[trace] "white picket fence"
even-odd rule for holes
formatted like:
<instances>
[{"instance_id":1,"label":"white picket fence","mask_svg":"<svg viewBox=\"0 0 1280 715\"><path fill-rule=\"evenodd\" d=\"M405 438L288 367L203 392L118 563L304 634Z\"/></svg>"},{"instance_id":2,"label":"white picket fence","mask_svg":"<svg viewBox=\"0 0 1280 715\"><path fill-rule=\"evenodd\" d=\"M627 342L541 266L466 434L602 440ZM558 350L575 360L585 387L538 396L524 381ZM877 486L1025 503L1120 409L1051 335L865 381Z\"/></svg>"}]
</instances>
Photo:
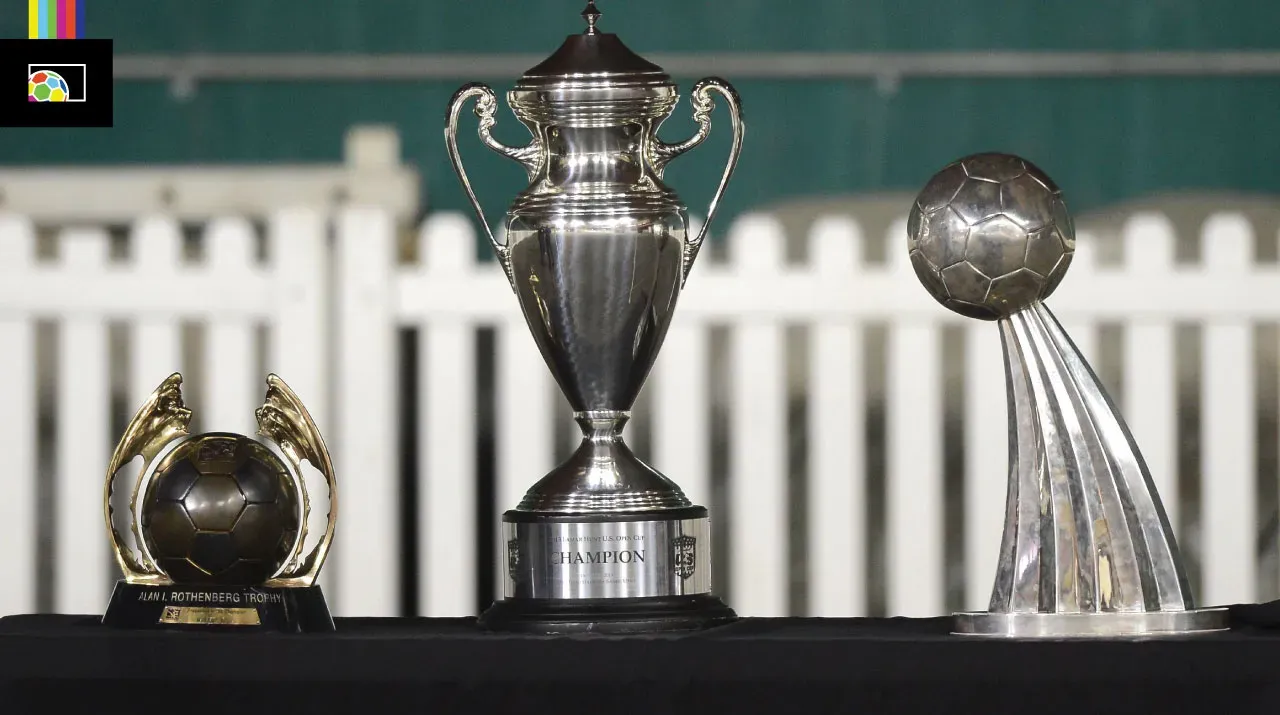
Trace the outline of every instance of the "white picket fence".
<instances>
[{"instance_id":1,"label":"white picket fence","mask_svg":"<svg viewBox=\"0 0 1280 715\"><path fill-rule=\"evenodd\" d=\"M511 291L493 263L477 261L472 222L459 214L432 214L419 229L420 262L400 263L397 210L358 201L332 209L301 206L265 211L266 259L257 256L255 224L236 216L205 222L203 261L181 259L182 227L172 215L155 214L132 223L127 258L110 257L104 229L67 227L59 233L57 259L36 260L34 222L15 213L0 217L0 425L6 466L0 477L0 614L33 610L42 553L53 559L53 611L100 612L114 576L102 523L102 473L114 441L108 332L121 323L129 339L127 413L169 372L185 367L181 347L184 324L203 325L203 371L193 377L188 399L202 428L251 432L266 370L280 373L314 412L336 459L341 497L338 537L323 579L337 614L397 615L403 578L418 578L416 613L437 616L475 613L480 569L496 569L494 555L477 551L477 539L565 451L567 410L535 348ZM865 236L854 217L830 216L813 224L806 264L785 263L783 229L772 216L752 213L725 227L727 258L708 255L695 267L645 397L637 428L649 430L652 461L722 522L723 589L742 615L855 615L867 613L870 562L883 558L885 612L921 616L946 612L945 471L960 469L964 485L964 606L985 608L994 571L1003 513L1007 454L1003 365L996 326L953 316L928 298L905 260L903 220L885 236ZM1253 260L1254 228L1238 214L1217 214L1203 226L1204 264L1174 264L1174 228L1160 215L1144 213L1129 218L1122 237L1131 261L1121 268L1096 265L1094 237L1083 235L1069 275L1050 303L1086 356L1096 356L1099 325L1119 324L1125 337L1122 404L1175 523L1181 530L1174 338L1178 324L1201 325L1202 490L1198 497L1202 602L1252 601L1259 595L1257 444L1275 448L1275 435L1255 435L1256 325L1280 322L1280 271ZM495 502L491 519L476 519L478 329L495 334ZM36 332L40 320L57 330L52 470L42 468L37 450ZM806 328L807 469L790 475L788 327ZM884 402L884 552L873 550L867 527L868 405L874 396ZM944 365L964 359L964 464L944 464ZM406 572L400 565L401 468L417 473L417 564ZM398 405L403 398L418 405L418 465L398 465ZM37 478L48 473L56 499L52 551L37 544ZM406 394L397 356L397 332L417 329L417 394ZM717 489L709 428L717 409L728 410L725 482ZM865 378L866 338L874 328L886 334L883 385ZM806 604L790 604L793 554L804 553ZM792 523L792 478L805 480L807 519ZM863 261L869 241L891 241L888 265ZM943 354L943 331L961 328L965 354ZM712 350L713 332L727 334L727 352ZM723 401L711 388L723 375L729 383ZM255 348L260 325L267 339L263 360Z\"/></svg>"}]
</instances>

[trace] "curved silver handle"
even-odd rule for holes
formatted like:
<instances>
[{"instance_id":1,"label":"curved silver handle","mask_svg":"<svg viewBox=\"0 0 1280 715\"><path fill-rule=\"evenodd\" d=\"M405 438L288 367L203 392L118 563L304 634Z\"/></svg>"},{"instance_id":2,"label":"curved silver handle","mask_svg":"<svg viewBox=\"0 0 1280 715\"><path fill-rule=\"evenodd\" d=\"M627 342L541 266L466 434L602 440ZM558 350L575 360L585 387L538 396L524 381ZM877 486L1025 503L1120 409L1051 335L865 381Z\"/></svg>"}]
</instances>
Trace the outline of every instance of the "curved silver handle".
<instances>
[{"instance_id":1,"label":"curved silver handle","mask_svg":"<svg viewBox=\"0 0 1280 715\"><path fill-rule=\"evenodd\" d=\"M464 105L472 98L477 98L475 113L479 119L478 135L485 146L498 153L521 163L532 178L540 169L542 152L540 143L536 137L525 147L511 147L502 143L491 136L490 130L496 123L497 97L490 86L480 83L471 83L460 88L450 101L445 130L445 138L451 164L462 185L497 256L500 266L514 286L510 263L508 246L497 241L463 167L457 143L457 133L459 116Z\"/></svg>"},{"instance_id":2,"label":"curved silver handle","mask_svg":"<svg viewBox=\"0 0 1280 715\"><path fill-rule=\"evenodd\" d=\"M693 116L698 125L698 129L694 136L677 144L667 144L659 142L655 145L655 165L659 171L673 158L701 144L709 134L712 110L714 109L713 92L722 96L729 110L733 136L727 163L718 187L710 203L705 220L696 238L686 243L682 281L686 281L695 259L714 217L726 187L736 167L740 154L745 128L742 116L740 99L735 89L723 79L708 77L696 83L691 93L690 99L693 106Z\"/></svg>"}]
</instances>

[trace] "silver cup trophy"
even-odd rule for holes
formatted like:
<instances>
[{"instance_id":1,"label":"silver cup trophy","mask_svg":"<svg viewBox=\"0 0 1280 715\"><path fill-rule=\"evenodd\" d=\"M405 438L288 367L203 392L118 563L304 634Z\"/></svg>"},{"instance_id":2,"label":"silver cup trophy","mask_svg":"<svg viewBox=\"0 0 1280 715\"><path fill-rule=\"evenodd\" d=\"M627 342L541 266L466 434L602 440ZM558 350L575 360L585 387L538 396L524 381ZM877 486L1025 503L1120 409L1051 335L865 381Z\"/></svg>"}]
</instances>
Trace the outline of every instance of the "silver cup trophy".
<instances>
[{"instance_id":1,"label":"silver cup trophy","mask_svg":"<svg viewBox=\"0 0 1280 715\"><path fill-rule=\"evenodd\" d=\"M1006 154L976 154L952 163L933 176L913 204L908 223L910 259L921 282L938 302L963 316L996 321L1001 333L1007 382L1010 455L1005 525L989 612L954 614L953 632L966 635L1047 638L1181 635L1227 628L1227 610L1220 608L1196 609L1171 526L1136 443L1100 381L1044 302L1065 275L1075 247L1074 226L1058 187L1032 163Z\"/></svg>"},{"instance_id":2,"label":"silver cup trophy","mask_svg":"<svg viewBox=\"0 0 1280 715\"><path fill-rule=\"evenodd\" d=\"M617 633L695 629L731 621L735 614L712 592L708 512L692 504L675 483L634 456L620 435L667 332L678 297L738 159L744 130L736 90L719 79L704 79L693 87L691 101L698 131L686 141L668 145L656 134L679 100L676 85L662 69L636 55L616 37L596 29L600 13L591 1L584 12L586 32L570 36L553 55L524 74L507 97L512 111L533 135L526 147L510 147L491 137L498 102L490 86L469 83L450 101L445 136L451 161L511 284L539 349L570 405L585 437L574 454L531 487L518 506L502 516L507 568L503 597L480 617L489 629L547 633ZM531 185L517 196L507 215L505 244L495 239L462 165L456 140L460 113L473 98L483 145L523 165ZM666 163L700 144L709 134L714 93L726 103L733 134L728 162L699 234L690 237L685 204L662 180Z\"/></svg>"}]
</instances>

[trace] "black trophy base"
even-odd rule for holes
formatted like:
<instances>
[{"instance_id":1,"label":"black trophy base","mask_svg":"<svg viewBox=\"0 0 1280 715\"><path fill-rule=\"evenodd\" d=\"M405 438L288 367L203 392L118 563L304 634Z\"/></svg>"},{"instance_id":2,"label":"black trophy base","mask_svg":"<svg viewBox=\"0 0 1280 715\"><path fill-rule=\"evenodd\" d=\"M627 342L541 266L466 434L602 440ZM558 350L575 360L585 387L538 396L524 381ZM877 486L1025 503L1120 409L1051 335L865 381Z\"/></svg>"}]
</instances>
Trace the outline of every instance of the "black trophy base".
<instances>
[{"instance_id":1,"label":"black trophy base","mask_svg":"<svg viewBox=\"0 0 1280 715\"><path fill-rule=\"evenodd\" d=\"M110 627L132 629L302 633L335 631L334 623L320 587L286 587L187 585L159 586L130 584L121 580L116 585L102 623Z\"/></svg>"},{"instance_id":2,"label":"black trophy base","mask_svg":"<svg viewBox=\"0 0 1280 715\"><path fill-rule=\"evenodd\" d=\"M720 598L711 594L681 596L584 599L509 599L497 601L479 617L479 624L486 630L546 635L579 635L583 634L630 635L699 630L727 624L737 620L737 615Z\"/></svg>"}]
</instances>

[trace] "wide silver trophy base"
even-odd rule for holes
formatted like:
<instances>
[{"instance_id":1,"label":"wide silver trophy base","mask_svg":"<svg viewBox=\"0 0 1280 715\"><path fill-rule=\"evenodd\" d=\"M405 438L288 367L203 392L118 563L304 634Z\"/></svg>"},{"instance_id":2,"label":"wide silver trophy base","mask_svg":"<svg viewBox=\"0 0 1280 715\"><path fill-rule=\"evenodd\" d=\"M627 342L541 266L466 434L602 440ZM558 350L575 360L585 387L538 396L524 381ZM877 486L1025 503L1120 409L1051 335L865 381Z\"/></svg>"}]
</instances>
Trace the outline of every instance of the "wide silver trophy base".
<instances>
[{"instance_id":1,"label":"wide silver trophy base","mask_svg":"<svg viewBox=\"0 0 1280 715\"><path fill-rule=\"evenodd\" d=\"M1192 610L1086 613L1010 613L964 612L952 614L952 634L964 636L1023 639L1058 639L1136 637L1178 637L1228 630L1228 611L1224 608L1205 608Z\"/></svg>"},{"instance_id":2,"label":"wide silver trophy base","mask_svg":"<svg viewBox=\"0 0 1280 715\"><path fill-rule=\"evenodd\" d=\"M480 618L480 625L492 630L548 634L627 634L704 629L736 620L734 612L711 592L710 558L710 526L705 507L695 507L626 513L585 514L509 511L502 518L506 546L507 574L504 599L494 603Z\"/></svg>"}]
</instances>

